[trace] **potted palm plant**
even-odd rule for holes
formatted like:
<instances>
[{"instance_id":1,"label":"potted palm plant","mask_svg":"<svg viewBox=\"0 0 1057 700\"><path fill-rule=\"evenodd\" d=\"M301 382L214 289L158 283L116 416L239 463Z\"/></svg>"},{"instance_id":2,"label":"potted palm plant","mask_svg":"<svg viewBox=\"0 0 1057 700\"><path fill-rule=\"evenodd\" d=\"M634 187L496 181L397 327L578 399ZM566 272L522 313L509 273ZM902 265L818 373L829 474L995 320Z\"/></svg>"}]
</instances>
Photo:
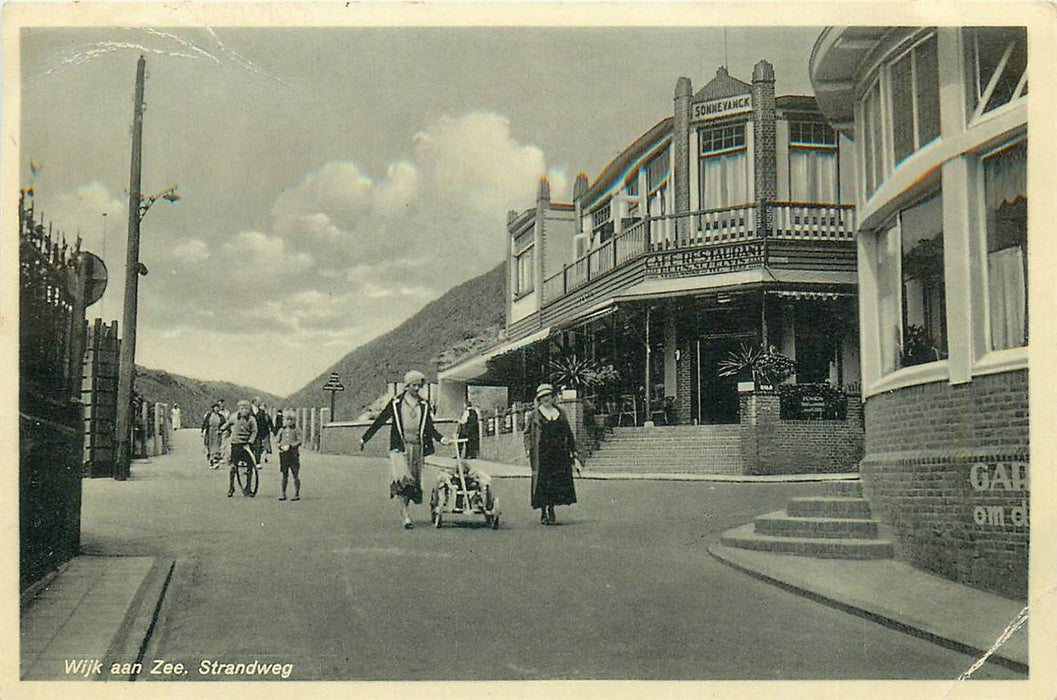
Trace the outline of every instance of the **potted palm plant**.
<instances>
[{"instance_id":1,"label":"potted palm plant","mask_svg":"<svg viewBox=\"0 0 1057 700\"><path fill-rule=\"evenodd\" d=\"M751 386L744 387L746 389L757 389L770 388L782 382L796 372L796 362L779 352L773 345L766 349L761 346L750 346L742 343L738 350L731 352L718 363L719 376L744 378L751 381ZM743 388L739 382L739 391Z\"/></svg>"}]
</instances>

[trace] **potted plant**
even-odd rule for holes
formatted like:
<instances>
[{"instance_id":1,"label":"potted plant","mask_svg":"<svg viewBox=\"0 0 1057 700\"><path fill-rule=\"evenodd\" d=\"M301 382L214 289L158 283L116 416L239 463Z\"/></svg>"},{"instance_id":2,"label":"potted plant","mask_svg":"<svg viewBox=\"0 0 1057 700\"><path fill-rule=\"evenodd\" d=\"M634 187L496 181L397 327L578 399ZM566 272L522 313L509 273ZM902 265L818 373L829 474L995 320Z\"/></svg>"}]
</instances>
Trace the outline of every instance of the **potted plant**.
<instances>
[{"instance_id":1,"label":"potted plant","mask_svg":"<svg viewBox=\"0 0 1057 700\"><path fill-rule=\"evenodd\" d=\"M737 351L732 351L718 363L720 377L741 377L750 378L754 388L763 388L779 384L796 372L796 362L779 352L773 345L766 349L761 346L750 346L742 343Z\"/></svg>"},{"instance_id":2,"label":"potted plant","mask_svg":"<svg viewBox=\"0 0 1057 700\"><path fill-rule=\"evenodd\" d=\"M567 355L563 355L549 363L551 383L559 387L564 391L569 390L581 394L587 390L598 389L616 382L619 378L619 373L612 365L599 363L596 359L582 358L573 353Z\"/></svg>"}]
</instances>

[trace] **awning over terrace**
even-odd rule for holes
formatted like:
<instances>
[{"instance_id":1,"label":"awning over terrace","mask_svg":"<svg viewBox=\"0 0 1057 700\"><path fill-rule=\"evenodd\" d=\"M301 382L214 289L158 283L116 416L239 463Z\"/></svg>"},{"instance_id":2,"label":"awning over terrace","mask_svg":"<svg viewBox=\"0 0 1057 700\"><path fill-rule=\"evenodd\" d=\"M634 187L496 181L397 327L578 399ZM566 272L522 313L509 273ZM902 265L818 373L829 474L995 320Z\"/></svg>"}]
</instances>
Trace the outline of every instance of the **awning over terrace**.
<instances>
[{"instance_id":1,"label":"awning over terrace","mask_svg":"<svg viewBox=\"0 0 1057 700\"><path fill-rule=\"evenodd\" d=\"M547 327L530 335L499 345L439 372L437 377L441 381L469 381L481 377L487 373L487 363L490 359L510 353L545 339L551 334L551 328Z\"/></svg>"}]
</instances>

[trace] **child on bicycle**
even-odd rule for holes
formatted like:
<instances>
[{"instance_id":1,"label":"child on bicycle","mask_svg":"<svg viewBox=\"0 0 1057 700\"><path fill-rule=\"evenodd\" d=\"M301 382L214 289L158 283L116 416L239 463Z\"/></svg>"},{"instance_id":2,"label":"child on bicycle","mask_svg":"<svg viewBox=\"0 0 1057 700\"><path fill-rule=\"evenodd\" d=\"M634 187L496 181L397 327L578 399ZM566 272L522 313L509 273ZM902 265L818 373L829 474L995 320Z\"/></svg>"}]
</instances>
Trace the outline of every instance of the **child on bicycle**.
<instances>
[{"instance_id":1,"label":"child on bicycle","mask_svg":"<svg viewBox=\"0 0 1057 700\"><path fill-rule=\"evenodd\" d=\"M282 425L279 431L278 445L281 476L281 495L278 500L283 501L288 500L286 495L288 480L288 471L293 478L295 492L291 500L300 501L300 483L299 474L300 466L299 449L301 442L301 437L296 424L296 413L291 409L281 414Z\"/></svg>"},{"instance_id":2,"label":"child on bicycle","mask_svg":"<svg viewBox=\"0 0 1057 700\"><path fill-rule=\"evenodd\" d=\"M256 440L257 434L257 423L251 412L249 401L242 400L238 402L237 412L229 418L223 428L230 431L231 453L231 466L229 472L229 485L228 498L232 497L235 489L235 482L240 465L247 468L256 468L256 462L251 449ZM247 477L246 486L242 487L244 496L252 496L249 486L250 481Z\"/></svg>"}]
</instances>

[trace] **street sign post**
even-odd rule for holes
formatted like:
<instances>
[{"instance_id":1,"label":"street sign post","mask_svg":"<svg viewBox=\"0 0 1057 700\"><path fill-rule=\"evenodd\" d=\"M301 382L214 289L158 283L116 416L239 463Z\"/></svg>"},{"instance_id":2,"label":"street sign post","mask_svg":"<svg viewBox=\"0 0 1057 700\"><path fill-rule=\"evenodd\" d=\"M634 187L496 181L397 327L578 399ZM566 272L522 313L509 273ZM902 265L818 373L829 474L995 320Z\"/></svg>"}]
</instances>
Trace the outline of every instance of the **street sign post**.
<instances>
[{"instance_id":1,"label":"street sign post","mask_svg":"<svg viewBox=\"0 0 1057 700\"><path fill-rule=\"evenodd\" d=\"M335 398L336 392L346 390L341 382L338 373L331 373L321 390L330 392L330 421L336 421L335 406Z\"/></svg>"}]
</instances>

